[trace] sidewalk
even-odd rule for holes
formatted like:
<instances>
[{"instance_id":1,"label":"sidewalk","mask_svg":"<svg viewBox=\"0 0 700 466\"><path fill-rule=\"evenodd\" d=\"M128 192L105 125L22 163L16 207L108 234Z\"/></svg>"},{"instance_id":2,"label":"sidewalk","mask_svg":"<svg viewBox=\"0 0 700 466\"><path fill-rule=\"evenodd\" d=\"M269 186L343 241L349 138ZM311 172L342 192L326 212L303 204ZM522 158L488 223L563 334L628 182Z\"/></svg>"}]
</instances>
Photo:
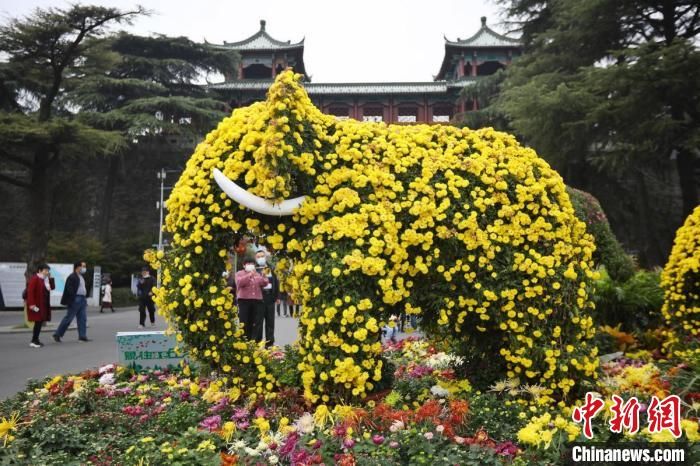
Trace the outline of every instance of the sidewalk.
<instances>
[{"instance_id":1,"label":"sidewalk","mask_svg":"<svg viewBox=\"0 0 700 466\"><path fill-rule=\"evenodd\" d=\"M9 311L0 311L0 334L31 333L32 329L24 326L25 320L24 311L20 310L11 310ZM54 309L52 312L52 319L42 327L41 332L53 332L65 315L66 309ZM88 329L90 326L90 320L104 315L111 314L111 311L107 311L103 314L99 314L99 307L88 307L87 311L88 321ZM131 307L115 308L115 313L119 313L136 311L138 307ZM68 330L77 330L77 325L75 321L68 327Z\"/></svg>"}]
</instances>

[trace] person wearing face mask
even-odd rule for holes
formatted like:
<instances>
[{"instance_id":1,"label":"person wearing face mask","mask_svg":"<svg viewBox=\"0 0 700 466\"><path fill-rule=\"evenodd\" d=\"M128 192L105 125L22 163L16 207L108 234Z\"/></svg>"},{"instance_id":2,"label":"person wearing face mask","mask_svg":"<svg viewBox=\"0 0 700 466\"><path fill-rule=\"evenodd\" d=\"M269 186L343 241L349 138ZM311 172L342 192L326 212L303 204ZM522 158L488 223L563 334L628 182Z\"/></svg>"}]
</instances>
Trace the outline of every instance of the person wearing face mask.
<instances>
[{"instance_id":1,"label":"person wearing face mask","mask_svg":"<svg viewBox=\"0 0 700 466\"><path fill-rule=\"evenodd\" d=\"M54 342L60 343L70 323L76 318L78 327L79 341L86 342L92 341L86 336L87 322L87 289L85 280L83 276L87 271L86 264L83 260L74 263L74 272L67 277L61 301L61 304L67 306L67 312L53 335Z\"/></svg>"},{"instance_id":2,"label":"person wearing face mask","mask_svg":"<svg viewBox=\"0 0 700 466\"><path fill-rule=\"evenodd\" d=\"M153 299L153 288L156 286L154 278L150 276L150 270L146 265L142 269L142 275L137 284L137 288L139 301L139 314L140 318L139 323L139 328L144 328L146 317L146 307L148 310L151 326L151 327L155 327L155 305Z\"/></svg>"},{"instance_id":3,"label":"person wearing face mask","mask_svg":"<svg viewBox=\"0 0 700 466\"><path fill-rule=\"evenodd\" d=\"M243 264L245 268L235 273L236 295L239 313L239 320L243 325L245 336L249 339L258 341L257 336L256 322L259 314L264 313L263 303L262 288L269 284L268 278L256 271L256 261L252 258L245 258Z\"/></svg>"},{"instance_id":4,"label":"person wearing face mask","mask_svg":"<svg viewBox=\"0 0 700 466\"><path fill-rule=\"evenodd\" d=\"M43 323L51 320L50 297L50 291L52 288L52 279L50 279L50 267L46 264L40 264L36 274L32 276L28 284L27 291L27 320L34 323L30 347L35 348L39 348L45 346L39 341L40 331Z\"/></svg>"},{"instance_id":5,"label":"person wearing face mask","mask_svg":"<svg viewBox=\"0 0 700 466\"><path fill-rule=\"evenodd\" d=\"M256 268L259 274L267 278L269 283L262 288L263 308L263 312L258 313L255 325L256 329L256 341L262 341L263 337L263 329L264 327L266 346L271 347L274 343L275 311L275 305L279 292L279 282L273 272L267 261L267 252L263 249L259 249L256 254Z\"/></svg>"}]
</instances>

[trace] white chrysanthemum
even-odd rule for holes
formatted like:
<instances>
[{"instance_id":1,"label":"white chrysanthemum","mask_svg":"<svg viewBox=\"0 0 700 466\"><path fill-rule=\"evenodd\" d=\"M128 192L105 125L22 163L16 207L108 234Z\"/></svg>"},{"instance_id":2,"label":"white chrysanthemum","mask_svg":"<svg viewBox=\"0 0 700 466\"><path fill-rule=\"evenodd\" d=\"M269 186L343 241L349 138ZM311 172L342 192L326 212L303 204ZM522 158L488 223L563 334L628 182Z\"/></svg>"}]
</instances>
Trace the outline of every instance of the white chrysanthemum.
<instances>
[{"instance_id":1,"label":"white chrysanthemum","mask_svg":"<svg viewBox=\"0 0 700 466\"><path fill-rule=\"evenodd\" d=\"M113 364L109 364L99 368L98 372L100 373L98 374L104 374L108 372L114 372L115 368L115 365Z\"/></svg>"},{"instance_id":2,"label":"white chrysanthemum","mask_svg":"<svg viewBox=\"0 0 700 466\"><path fill-rule=\"evenodd\" d=\"M308 434L314 431L315 423L313 416L309 413L304 413L300 418L296 420L295 425L297 431L303 434Z\"/></svg>"},{"instance_id":3,"label":"white chrysanthemum","mask_svg":"<svg viewBox=\"0 0 700 466\"><path fill-rule=\"evenodd\" d=\"M99 385L114 385L115 381L115 377L113 373L105 373L100 377L99 381Z\"/></svg>"},{"instance_id":4,"label":"white chrysanthemum","mask_svg":"<svg viewBox=\"0 0 700 466\"><path fill-rule=\"evenodd\" d=\"M256 449L254 449L249 447L245 447L244 450L247 455L253 457L257 456L261 453Z\"/></svg>"},{"instance_id":5,"label":"white chrysanthemum","mask_svg":"<svg viewBox=\"0 0 700 466\"><path fill-rule=\"evenodd\" d=\"M441 370L456 366L460 364L464 361L463 357L445 353L441 352L430 356L426 362L426 365L434 369Z\"/></svg>"},{"instance_id":6,"label":"white chrysanthemum","mask_svg":"<svg viewBox=\"0 0 700 466\"><path fill-rule=\"evenodd\" d=\"M433 385L435 386L431 387L430 392L435 396L441 397L445 397L449 396L450 392L446 389L438 385Z\"/></svg>"},{"instance_id":7,"label":"white chrysanthemum","mask_svg":"<svg viewBox=\"0 0 700 466\"><path fill-rule=\"evenodd\" d=\"M247 447L245 441L241 440L236 440L232 445L230 450L232 451L232 452L241 450Z\"/></svg>"}]
</instances>

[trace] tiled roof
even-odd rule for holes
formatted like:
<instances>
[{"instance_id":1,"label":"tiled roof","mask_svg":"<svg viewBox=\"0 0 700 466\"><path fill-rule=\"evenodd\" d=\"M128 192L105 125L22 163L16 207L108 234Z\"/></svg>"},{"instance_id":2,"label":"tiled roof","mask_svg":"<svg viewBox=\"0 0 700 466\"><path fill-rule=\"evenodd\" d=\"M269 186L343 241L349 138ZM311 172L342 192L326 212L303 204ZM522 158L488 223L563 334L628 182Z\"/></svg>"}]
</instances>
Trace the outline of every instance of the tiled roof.
<instances>
[{"instance_id":1,"label":"tiled roof","mask_svg":"<svg viewBox=\"0 0 700 466\"><path fill-rule=\"evenodd\" d=\"M469 83L469 79L457 85L443 81L378 83L302 83L309 95L365 94L410 94L445 93L450 87L460 87ZM266 91L272 83L272 80L237 80L208 85L210 89L227 90L255 90Z\"/></svg>"},{"instance_id":2,"label":"tiled roof","mask_svg":"<svg viewBox=\"0 0 700 466\"><path fill-rule=\"evenodd\" d=\"M265 20L260 21L261 26L259 31L248 38L238 42L225 42L222 44L213 44L214 47L232 50L244 51L263 50L284 50L302 48L304 45L304 39L297 43L286 42L277 40L271 37L265 30L266 24Z\"/></svg>"},{"instance_id":3,"label":"tiled roof","mask_svg":"<svg viewBox=\"0 0 700 466\"><path fill-rule=\"evenodd\" d=\"M445 82L427 82L401 83L397 82L395 83L310 83L305 86L306 90L310 95L319 94L383 94L387 93L396 94L413 94L436 93L444 93L448 90Z\"/></svg>"},{"instance_id":4,"label":"tiled roof","mask_svg":"<svg viewBox=\"0 0 700 466\"><path fill-rule=\"evenodd\" d=\"M446 38L445 39L446 46L469 47L496 47L500 48L507 47L518 47L523 46L519 39L511 38L495 32L486 25L486 17L482 17L481 20L482 25L478 32L472 36L466 39L459 39L456 41L451 41Z\"/></svg>"},{"instance_id":5,"label":"tiled roof","mask_svg":"<svg viewBox=\"0 0 700 466\"><path fill-rule=\"evenodd\" d=\"M482 26L478 32L469 38L463 40L451 41L445 38L445 52L439 72L435 77L436 80L443 80L448 78L447 74L454 66L454 57L463 53L465 49L486 49L521 48L522 44L519 39L514 39L497 33L491 29L486 24L486 17L482 17L481 22Z\"/></svg>"}]
</instances>

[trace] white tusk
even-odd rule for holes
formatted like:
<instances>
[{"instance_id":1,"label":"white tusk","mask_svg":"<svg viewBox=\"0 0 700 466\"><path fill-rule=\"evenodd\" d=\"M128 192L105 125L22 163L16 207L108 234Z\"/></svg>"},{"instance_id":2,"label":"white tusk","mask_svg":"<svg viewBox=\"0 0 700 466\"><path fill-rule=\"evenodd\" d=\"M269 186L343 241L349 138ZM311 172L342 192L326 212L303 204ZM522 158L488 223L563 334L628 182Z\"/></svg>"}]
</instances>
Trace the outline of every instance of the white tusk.
<instances>
[{"instance_id":1,"label":"white tusk","mask_svg":"<svg viewBox=\"0 0 700 466\"><path fill-rule=\"evenodd\" d=\"M231 199L247 208L260 214L281 216L286 215L293 215L294 211L304 202L306 196L297 197L293 199L285 200L279 203L275 203L253 194L244 189L228 178L219 170L215 168L213 174L215 180L219 186Z\"/></svg>"}]
</instances>

